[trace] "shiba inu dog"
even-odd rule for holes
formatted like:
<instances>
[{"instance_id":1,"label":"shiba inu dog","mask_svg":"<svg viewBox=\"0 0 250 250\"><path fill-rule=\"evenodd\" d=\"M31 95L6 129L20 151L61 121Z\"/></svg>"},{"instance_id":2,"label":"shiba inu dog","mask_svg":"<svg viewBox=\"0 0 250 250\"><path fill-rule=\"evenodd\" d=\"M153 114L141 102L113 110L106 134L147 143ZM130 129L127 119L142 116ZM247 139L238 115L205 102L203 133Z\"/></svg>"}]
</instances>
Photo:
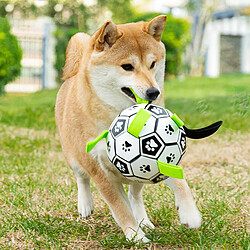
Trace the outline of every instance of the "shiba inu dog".
<instances>
[{"instance_id":1,"label":"shiba inu dog","mask_svg":"<svg viewBox=\"0 0 250 250\"><path fill-rule=\"evenodd\" d=\"M119 174L109 161L106 154L104 141L96 146L89 155L85 151L86 143L97 137L103 130L108 128L115 117L124 109L136 103L136 99L131 89L141 98L163 106L165 54L165 48L160 39L166 23L166 16L162 15L155 18L148 22L144 22L116 25L109 20L91 36L84 33L78 33L70 39L66 52L66 61L63 70L63 83L58 93L55 110L56 120L63 152L67 162L72 168L76 174L78 190L78 211L84 217L90 216L94 208L90 185L90 177L94 182L102 196L109 206L116 221L120 226L128 239L137 241L148 242L142 229L144 225L154 228L146 213L142 196L143 184L129 181ZM201 216L196 206L186 181L172 178L168 178L166 182L174 192L181 223L190 228L198 228L201 223ZM128 197L123 188L122 183L130 184Z\"/></svg>"}]
</instances>

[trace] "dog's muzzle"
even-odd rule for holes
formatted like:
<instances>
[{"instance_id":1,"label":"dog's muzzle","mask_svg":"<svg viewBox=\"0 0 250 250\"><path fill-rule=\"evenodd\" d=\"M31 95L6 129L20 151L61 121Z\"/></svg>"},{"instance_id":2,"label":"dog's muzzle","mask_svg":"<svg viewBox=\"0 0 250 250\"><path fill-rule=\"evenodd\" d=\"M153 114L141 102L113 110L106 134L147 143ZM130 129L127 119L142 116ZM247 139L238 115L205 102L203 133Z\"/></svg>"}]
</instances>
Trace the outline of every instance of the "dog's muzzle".
<instances>
[{"instance_id":1,"label":"dog's muzzle","mask_svg":"<svg viewBox=\"0 0 250 250\"><path fill-rule=\"evenodd\" d=\"M155 100L156 100L160 93L160 91L156 88L152 87L148 89L147 89L145 97L145 101L147 102L147 101L151 102ZM139 96L135 96L135 94L131 89L131 88L124 87L120 89L123 91L121 92L123 92L129 97L136 101L137 101L138 97Z\"/></svg>"}]
</instances>

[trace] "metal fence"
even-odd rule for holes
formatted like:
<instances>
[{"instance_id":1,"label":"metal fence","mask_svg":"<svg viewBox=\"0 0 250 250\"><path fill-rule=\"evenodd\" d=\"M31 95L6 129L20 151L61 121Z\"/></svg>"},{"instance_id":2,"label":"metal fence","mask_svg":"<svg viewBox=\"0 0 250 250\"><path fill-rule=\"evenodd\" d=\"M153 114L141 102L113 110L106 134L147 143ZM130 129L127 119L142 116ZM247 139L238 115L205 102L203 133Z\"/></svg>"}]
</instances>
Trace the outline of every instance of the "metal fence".
<instances>
[{"instance_id":1,"label":"metal fence","mask_svg":"<svg viewBox=\"0 0 250 250\"><path fill-rule=\"evenodd\" d=\"M13 34L16 35L22 49L23 53L21 64L22 65L21 74L14 82L10 83L6 86L6 92L34 92L39 90L43 88L50 88L51 86L56 87L55 78L55 73L53 67L53 55L48 57L48 53L54 53L54 48L53 39L51 39L52 33L53 32L49 32L49 24L43 20L11 20L12 30ZM50 69L48 72L48 65L49 64Z\"/></svg>"}]
</instances>

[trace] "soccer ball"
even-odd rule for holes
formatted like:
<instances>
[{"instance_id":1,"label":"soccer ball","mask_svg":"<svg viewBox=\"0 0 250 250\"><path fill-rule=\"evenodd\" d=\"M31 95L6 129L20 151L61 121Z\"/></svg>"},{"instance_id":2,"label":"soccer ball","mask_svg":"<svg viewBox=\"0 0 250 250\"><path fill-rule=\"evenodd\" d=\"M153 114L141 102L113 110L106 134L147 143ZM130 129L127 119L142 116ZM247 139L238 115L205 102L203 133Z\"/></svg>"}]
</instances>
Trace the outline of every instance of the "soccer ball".
<instances>
[{"instance_id":1,"label":"soccer ball","mask_svg":"<svg viewBox=\"0 0 250 250\"><path fill-rule=\"evenodd\" d=\"M106 138L107 146L107 155L111 162L122 175L131 180L146 183L156 183L170 177L162 173L159 168L159 164L162 163L170 166L177 166L186 150L186 138L185 133L182 127L172 119L173 115L170 111L159 106L151 104L137 104L121 112L114 120L109 128L109 132ZM138 115L142 112L141 116Z\"/></svg>"}]
</instances>

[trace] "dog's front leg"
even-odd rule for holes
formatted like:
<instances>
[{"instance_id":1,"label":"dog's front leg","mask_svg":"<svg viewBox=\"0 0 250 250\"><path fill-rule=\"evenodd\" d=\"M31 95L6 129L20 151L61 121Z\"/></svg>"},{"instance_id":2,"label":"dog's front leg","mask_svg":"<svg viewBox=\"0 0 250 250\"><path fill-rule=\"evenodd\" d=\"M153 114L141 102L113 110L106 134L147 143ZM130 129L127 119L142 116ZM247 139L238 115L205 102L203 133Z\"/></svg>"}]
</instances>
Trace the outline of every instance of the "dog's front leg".
<instances>
[{"instance_id":1,"label":"dog's front leg","mask_svg":"<svg viewBox=\"0 0 250 250\"><path fill-rule=\"evenodd\" d=\"M165 181L168 185L173 191L175 196L175 204L178 211L181 223L185 225L188 228L199 228L201 224L201 215L197 208L192 196L191 191L186 181L185 180L172 178L171 177L165 180Z\"/></svg>"},{"instance_id":2,"label":"dog's front leg","mask_svg":"<svg viewBox=\"0 0 250 250\"><path fill-rule=\"evenodd\" d=\"M90 178L83 168L75 159L71 157L70 164L75 173L77 178L78 196L78 212L85 218L91 215L94 209L93 199L92 197L90 183Z\"/></svg>"},{"instance_id":3,"label":"dog's front leg","mask_svg":"<svg viewBox=\"0 0 250 250\"><path fill-rule=\"evenodd\" d=\"M140 229L133 214L128 198L125 192L121 183L117 181L112 180L112 178L108 177L104 174L99 173L92 177L98 188L101 194L110 208L112 212L114 218L119 225L122 229L125 234L127 239L129 240L147 242L149 241L145 236L144 232Z\"/></svg>"},{"instance_id":4,"label":"dog's front leg","mask_svg":"<svg viewBox=\"0 0 250 250\"><path fill-rule=\"evenodd\" d=\"M142 197L143 189L144 184L135 182L136 183L132 183L129 187L128 197L132 208L133 213L136 219L138 224L144 226L154 229L154 226L149 219L146 212L143 200L143 195Z\"/></svg>"},{"instance_id":5,"label":"dog's front leg","mask_svg":"<svg viewBox=\"0 0 250 250\"><path fill-rule=\"evenodd\" d=\"M93 199L92 197L90 185L90 178L86 177L87 178L77 177L78 195L78 212L85 218L91 215L94 209Z\"/></svg>"}]
</instances>

